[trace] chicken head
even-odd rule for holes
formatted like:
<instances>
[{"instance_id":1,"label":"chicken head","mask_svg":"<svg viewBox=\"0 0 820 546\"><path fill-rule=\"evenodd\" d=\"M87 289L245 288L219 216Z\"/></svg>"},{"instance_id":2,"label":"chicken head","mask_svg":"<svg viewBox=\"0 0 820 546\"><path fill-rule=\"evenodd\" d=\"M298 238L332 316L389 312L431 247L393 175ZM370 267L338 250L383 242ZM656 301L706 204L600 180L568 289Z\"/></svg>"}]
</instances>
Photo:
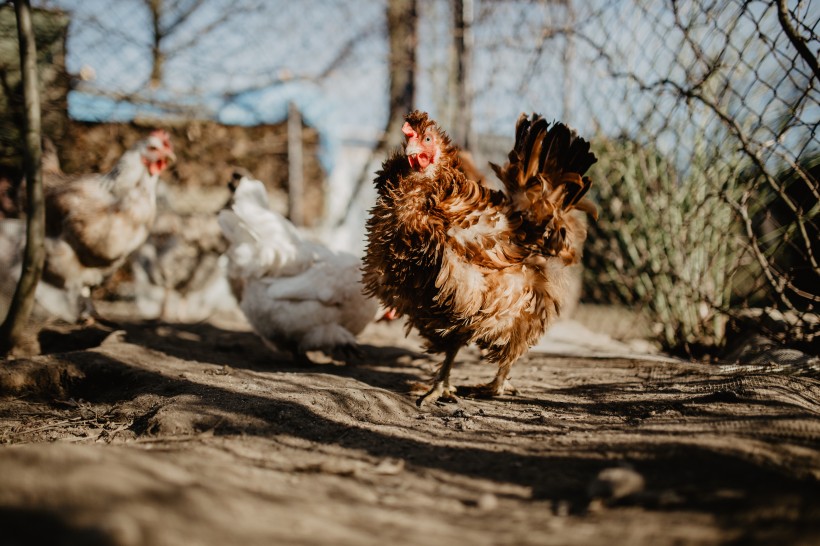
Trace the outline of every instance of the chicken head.
<instances>
[{"instance_id":1,"label":"chicken head","mask_svg":"<svg viewBox=\"0 0 820 546\"><path fill-rule=\"evenodd\" d=\"M146 167L151 175L155 175L159 174L166 169L168 165L176 159L168 133L165 130L159 129L150 133L147 139L143 140L143 145L140 153L143 163Z\"/></svg>"},{"instance_id":2,"label":"chicken head","mask_svg":"<svg viewBox=\"0 0 820 546\"><path fill-rule=\"evenodd\" d=\"M434 124L425 123L427 120L419 120L412 126L409 119L401 129L406 138L405 153L412 169L418 171L426 171L429 166L436 164L441 152L441 138L436 129Z\"/></svg>"}]
</instances>

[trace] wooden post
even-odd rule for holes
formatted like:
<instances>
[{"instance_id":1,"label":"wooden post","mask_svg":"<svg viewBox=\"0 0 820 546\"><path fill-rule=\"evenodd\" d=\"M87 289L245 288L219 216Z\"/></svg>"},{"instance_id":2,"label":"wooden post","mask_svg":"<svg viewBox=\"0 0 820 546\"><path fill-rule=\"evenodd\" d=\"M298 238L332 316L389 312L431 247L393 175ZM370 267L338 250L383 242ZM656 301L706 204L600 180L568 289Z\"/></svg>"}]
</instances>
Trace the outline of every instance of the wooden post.
<instances>
[{"instance_id":1,"label":"wooden post","mask_svg":"<svg viewBox=\"0 0 820 546\"><path fill-rule=\"evenodd\" d=\"M569 32L564 34L565 42L562 58L563 69L562 104L562 119L569 124L571 117L570 113L573 106L572 98L573 86L573 67L575 52L574 36ZM565 28L575 28L576 22L576 16L572 2L572 0L566 0Z\"/></svg>"},{"instance_id":2,"label":"wooden post","mask_svg":"<svg viewBox=\"0 0 820 546\"><path fill-rule=\"evenodd\" d=\"M473 33L472 29L474 16L473 0L453 0L453 33L455 61L455 78L456 98L455 111L453 116L454 126L451 134L456 144L465 149L469 149L472 138L472 104L473 96L470 71L472 62L473 48Z\"/></svg>"},{"instance_id":3,"label":"wooden post","mask_svg":"<svg viewBox=\"0 0 820 546\"><path fill-rule=\"evenodd\" d=\"M413 109L415 100L416 46L418 39L418 17L417 0L390 0L386 6L386 17L389 48L388 68L389 72L389 111L386 129L361 172L350 195L346 209L348 214L353 210L365 184L372 184L373 173L387 156L389 150L402 144L404 139L401 129L404 123L404 116ZM342 225L346 217L340 217L336 225Z\"/></svg>"},{"instance_id":4,"label":"wooden post","mask_svg":"<svg viewBox=\"0 0 820 546\"><path fill-rule=\"evenodd\" d=\"M304 187L302 118L297 106L291 101L288 108L287 134L288 138L288 194L289 200L288 214L292 223L297 226L304 226Z\"/></svg>"},{"instance_id":5,"label":"wooden post","mask_svg":"<svg viewBox=\"0 0 820 546\"><path fill-rule=\"evenodd\" d=\"M41 114L38 85L36 49L30 4L30 0L14 0L16 13L25 111L24 128L24 170L26 178L27 236L20 279L11 302L6 318L0 328L0 354L6 354L18 345L34 305L35 290L42 275L45 253L44 241L45 233L45 211L43 197L41 158L42 154L41 141Z\"/></svg>"}]
</instances>

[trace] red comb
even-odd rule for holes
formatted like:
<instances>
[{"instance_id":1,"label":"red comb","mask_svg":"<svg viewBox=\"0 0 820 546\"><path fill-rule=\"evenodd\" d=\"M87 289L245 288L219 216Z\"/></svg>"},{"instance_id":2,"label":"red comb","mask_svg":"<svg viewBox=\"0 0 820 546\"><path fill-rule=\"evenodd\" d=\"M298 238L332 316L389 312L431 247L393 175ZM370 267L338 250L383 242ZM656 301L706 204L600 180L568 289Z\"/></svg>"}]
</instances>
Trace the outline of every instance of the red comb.
<instances>
[{"instance_id":1,"label":"red comb","mask_svg":"<svg viewBox=\"0 0 820 546\"><path fill-rule=\"evenodd\" d=\"M156 129L150 133L150 135L159 138L167 148L171 149L170 135L163 129Z\"/></svg>"},{"instance_id":2,"label":"red comb","mask_svg":"<svg viewBox=\"0 0 820 546\"><path fill-rule=\"evenodd\" d=\"M416 131L412 128L408 122L405 122L405 123L402 128L402 131L404 135L408 138L412 138L417 136L417 135Z\"/></svg>"}]
</instances>

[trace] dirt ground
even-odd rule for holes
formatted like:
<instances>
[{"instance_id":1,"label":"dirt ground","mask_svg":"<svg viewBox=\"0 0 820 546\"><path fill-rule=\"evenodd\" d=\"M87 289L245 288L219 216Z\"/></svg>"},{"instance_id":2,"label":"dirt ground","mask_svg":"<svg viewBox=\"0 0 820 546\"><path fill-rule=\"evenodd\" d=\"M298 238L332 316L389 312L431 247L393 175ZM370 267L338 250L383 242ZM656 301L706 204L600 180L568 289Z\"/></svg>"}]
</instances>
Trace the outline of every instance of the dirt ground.
<instances>
[{"instance_id":1,"label":"dirt ground","mask_svg":"<svg viewBox=\"0 0 820 546\"><path fill-rule=\"evenodd\" d=\"M437 361L423 354L416 336L404 337L401 323L373 324L362 334L363 356L358 363L301 365L266 348L239 319L225 318L193 325L120 321L84 327L52 324L39 337L45 355L2 362L0 370L0 544L110 545L341 544L570 544L587 545L742 544L820 544L820 382L817 375L773 373L764 366L744 367L686 362L655 356L618 356L619 344L575 350L543 343L513 368L517 396L416 408L410 389L430 375ZM483 382L495 373L475 349L460 354L453 378L459 384ZM593 334L582 334L581 345L594 342Z\"/></svg>"}]
</instances>

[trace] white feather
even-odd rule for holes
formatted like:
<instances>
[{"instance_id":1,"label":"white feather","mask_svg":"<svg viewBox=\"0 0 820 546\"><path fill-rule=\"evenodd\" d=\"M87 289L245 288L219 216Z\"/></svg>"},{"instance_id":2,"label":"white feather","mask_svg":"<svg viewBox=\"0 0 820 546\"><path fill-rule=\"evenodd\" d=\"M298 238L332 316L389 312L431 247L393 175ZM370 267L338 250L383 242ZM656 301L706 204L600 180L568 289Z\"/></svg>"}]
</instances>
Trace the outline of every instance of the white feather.
<instances>
[{"instance_id":1,"label":"white feather","mask_svg":"<svg viewBox=\"0 0 820 546\"><path fill-rule=\"evenodd\" d=\"M24 247L26 240L26 223L21 219L5 219L0 222L0 316L5 316L21 274ZM90 285L99 278L88 279L88 274L98 270L86 270L72 264L74 282L69 284L64 288L59 288L44 282L39 282L35 292L35 300L39 308L34 310L38 316L54 316L70 322L76 321L82 310L82 303L79 297L83 282L89 281ZM72 252L67 252L62 246L66 244L58 240L47 238L45 242L48 251L56 254L58 260L62 256L66 256L71 260L77 260Z\"/></svg>"},{"instance_id":2,"label":"white feather","mask_svg":"<svg viewBox=\"0 0 820 546\"><path fill-rule=\"evenodd\" d=\"M351 254L333 251L309 239L283 216L270 209L264 186L262 182L244 177L235 191L232 209L220 212L219 223L230 245L226 254L229 259L229 276L244 287L240 299L240 307L257 334L281 348L288 348L300 353L312 350L330 351L336 347L355 345L355 337L375 316L378 303L362 294L360 260Z\"/></svg>"}]
</instances>

